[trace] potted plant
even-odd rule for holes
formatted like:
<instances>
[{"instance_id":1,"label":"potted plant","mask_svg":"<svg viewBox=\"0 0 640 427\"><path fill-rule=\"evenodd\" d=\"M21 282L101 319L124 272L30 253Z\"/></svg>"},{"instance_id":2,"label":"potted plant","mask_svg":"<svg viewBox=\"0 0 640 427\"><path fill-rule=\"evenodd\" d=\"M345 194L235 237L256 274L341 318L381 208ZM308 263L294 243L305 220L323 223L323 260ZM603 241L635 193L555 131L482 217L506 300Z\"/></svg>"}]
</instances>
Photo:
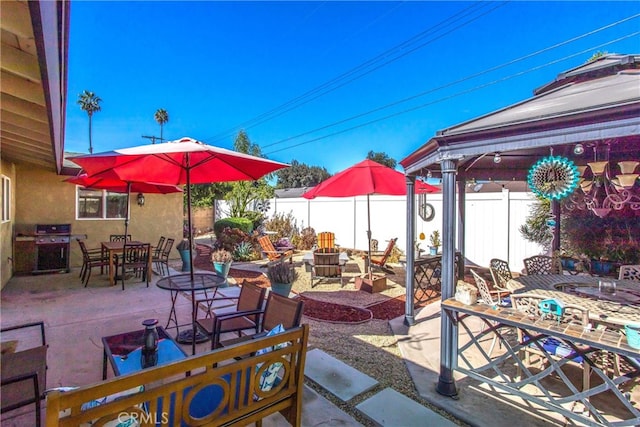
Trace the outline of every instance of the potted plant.
<instances>
[{"instance_id":1,"label":"potted plant","mask_svg":"<svg viewBox=\"0 0 640 427\"><path fill-rule=\"evenodd\" d=\"M277 263L269 265L267 271L267 276L271 283L271 290L277 294L288 297L291 291L292 285L297 278L298 274L296 270L283 262L277 262Z\"/></svg>"},{"instance_id":2,"label":"potted plant","mask_svg":"<svg viewBox=\"0 0 640 427\"><path fill-rule=\"evenodd\" d=\"M212 252L211 258L213 265L215 273L219 276L223 277L225 280L223 287L228 286L227 279L231 265L233 260L231 252L224 249L220 249Z\"/></svg>"},{"instance_id":3,"label":"potted plant","mask_svg":"<svg viewBox=\"0 0 640 427\"><path fill-rule=\"evenodd\" d=\"M183 237L183 240L176 246L176 250L179 252L181 259L183 263L181 271L184 272L189 272L191 267L191 263L189 261L189 240ZM193 257L196 253L195 244L192 249Z\"/></svg>"},{"instance_id":4,"label":"potted plant","mask_svg":"<svg viewBox=\"0 0 640 427\"><path fill-rule=\"evenodd\" d=\"M431 233L430 238L430 255L437 255L438 251L438 248L441 246L440 233L438 230L435 230Z\"/></svg>"}]
</instances>

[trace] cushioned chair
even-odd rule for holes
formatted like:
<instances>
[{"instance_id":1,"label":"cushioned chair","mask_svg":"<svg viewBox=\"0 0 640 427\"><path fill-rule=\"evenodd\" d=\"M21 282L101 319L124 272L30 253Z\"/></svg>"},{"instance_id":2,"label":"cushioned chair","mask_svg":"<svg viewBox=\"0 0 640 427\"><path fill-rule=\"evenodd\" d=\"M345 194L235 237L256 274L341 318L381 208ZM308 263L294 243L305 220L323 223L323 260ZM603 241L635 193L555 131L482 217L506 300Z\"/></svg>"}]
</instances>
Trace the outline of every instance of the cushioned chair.
<instances>
[{"instance_id":1,"label":"cushioned chair","mask_svg":"<svg viewBox=\"0 0 640 427\"><path fill-rule=\"evenodd\" d=\"M272 329L279 325L283 326L285 330L300 326L303 312L303 300L291 299L272 292L270 292L263 310L256 310L244 312L232 313L228 315L221 315L216 318L214 329L214 339L222 346L227 346L243 342L252 338L266 335ZM245 334L238 338L221 341L220 334L224 332L223 323L236 317L253 315L259 314L259 326L257 332L249 335Z\"/></svg>"},{"instance_id":2,"label":"cushioned chair","mask_svg":"<svg viewBox=\"0 0 640 427\"><path fill-rule=\"evenodd\" d=\"M268 259L270 263L276 261L283 261L288 258L291 264L292 262L293 250L289 249L285 250L278 250L275 248L268 235L258 238L258 241L261 247L262 252Z\"/></svg>"},{"instance_id":3,"label":"cushioned chair","mask_svg":"<svg viewBox=\"0 0 640 427\"><path fill-rule=\"evenodd\" d=\"M494 284L494 288L497 292L499 301L501 298L501 292L509 295L510 291L507 286L507 284L513 277L508 263L509 262L495 258L490 260L490 264L489 268Z\"/></svg>"},{"instance_id":4,"label":"cushioned chair","mask_svg":"<svg viewBox=\"0 0 640 427\"><path fill-rule=\"evenodd\" d=\"M553 257L541 255L538 255L527 258L523 260L525 269L527 275L558 274L562 274L562 268L560 259L557 257Z\"/></svg>"},{"instance_id":5,"label":"cushioned chair","mask_svg":"<svg viewBox=\"0 0 640 427\"><path fill-rule=\"evenodd\" d=\"M314 279L339 279L341 283L341 286L344 286L343 281L343 270L339 258L340 254L338 250L334 248L320 248L315 250L313 254L314 259L312 268L311 269L311 286L314 287Z\"/></svg>"},{"instance_id":6,"label":"cushioned chair","mask_svg":"<svg viewBox=\"0 0 640 427\"><path fill-rule=\"evenodd\" d=\"M524 293L526 294L512 294L511 299L515 309L528 313L533 319L546 319L555 321L558 325L563 324L572 324L587 327L589 323L589 314L588 309L577 305L565 304L561 315L550 312L543 312L540 307L540 303L549 298L541 295ZM531 365L531 355L539 355L542 366L549 357L560 359L568 359L582 367L583 390L589 390L590 365L568 345L552 337L547 337L532 342L522 350L520 358L524 360L526 365ZM530 337L526 336L521 329L517 329L519 342L531 341ZM518 376L521 376L521 369L518 364Z\"/></svg>"},{"instance_id":7,"label":"cushioned chair","mask_svg":"<svg viewBox=\"0 0 640 427\"><path fill-rule=\"evenodd\" d=\"M259 328L258 319L260 314L256 313L234 317L236 316L229 317L218 325L217 333L214 337L214 331L218 317L225 315L250 311L254 312L262 309L267 288L263 288L246 281L241 284L240 292L237 297L213 298L209 298L197 300L198 310L204 309L206 315L196 320L197 326L211 338L211 349L216 349L219 345L220 334L228 332L237 332L239 336L243 330L253 329L257 333ZM217 309L211 307L215 304L225 300L237 300L235 309L231 310L219 305Z\"/></svg>"},{"instance_id":8,"label":"cushioned chair","mask_svg":"<svg viewBox=\"0 0 640 427\"><path fill-rule=\"evenodd\" d=\"M43 322L35 322L1 329L2 339L6 340L16 332L16 346L5 352L4 349L0 359L1 369L0 402L1 412L4 413L27 405L34 404L36 421L34 425L41 426L41 407L40 403L43 398L46 387L46 359L48 346L46 342ZM20 348L20 338L25 330L32 331L39 327L40 336L38 345L18 351L13 351Z\"/></svg>"},{"instance_id":9,"label":"cushioned chair","mask_svg":"<svg viewBox=\"0 0 640 427\"><path fill-rule=\"evenodd\" d=\"M103 254L102 250L99 248L89 250L86 246L85 242L79 239L76 239L80 247L83 259L83 263L81 268L79 277L80 277L85 287L87 287L92 271L93 267L100 267L102 274L104 271L104 267L109 267L109 259L107 254Z\"/></svg>"},{"instance_id":10,"label":"cushioned chair","mask_svg":"<svg viewBox=\"0 0 640 427\"><path fill-rule=\"evenodd\" d=\"M121 268L121 276L122 290L125 290L125 281L128 273L134 272L135 277L142 277L142 281L146 281L146 286L149 287L149 276L147 275L151 255L150 244L137 244L125 243L121 254L116 257L116 273L118 270L120 264Z\"/></svg>"},{"instance_id":11,"label":"cushioned chair","mask_svg":"<svg viewBox=\"0 0 640 427\"><path fill-rule=\"evenodd\" d=\"M319 232L316 237L316 241L317 249L326 249L324 248L332 249L336 247L335 240L335 234L332 232Z\"/></svg>"},{"instance_id":12,"label":"cushioned chair","mask_svg":"<svg viewBox=\"0 0 640 427\"><path fill-rule=\"evenodd\" d=\"M640 281L640 265L621 265L619 271L619 280L631 280Z\"/></svg>"},{"instance_id":13,"label":"cushioned chair","mask_svg":"<svg viewBox=\"0 0 640 427\"><path fill-rule=\"evenodd\" d=\"M371 267L376 267L381 269L386 272L393 274L393 270L389 268L386 264L388 259L392 252L398 238L393 238L388 241L388 244L384 252L381 254L372 253L370 257ZM367 256L365 256L365 266L367 263Z\"/></svg>"},{"instance_id":14,"label":"cushioned chair","mask_svg":"<svg viewBox=\"0 0 640 427\"><path fill-rule=\"evenodd\" d=\"M174 243L174 239L168 238L165 242L160 253L154 252L152 259L152 261L157 267L161 275L165 276L165 267L168 275L169 273L169 268L168 263L170 254Z\"/></svg>"}]
</instances>

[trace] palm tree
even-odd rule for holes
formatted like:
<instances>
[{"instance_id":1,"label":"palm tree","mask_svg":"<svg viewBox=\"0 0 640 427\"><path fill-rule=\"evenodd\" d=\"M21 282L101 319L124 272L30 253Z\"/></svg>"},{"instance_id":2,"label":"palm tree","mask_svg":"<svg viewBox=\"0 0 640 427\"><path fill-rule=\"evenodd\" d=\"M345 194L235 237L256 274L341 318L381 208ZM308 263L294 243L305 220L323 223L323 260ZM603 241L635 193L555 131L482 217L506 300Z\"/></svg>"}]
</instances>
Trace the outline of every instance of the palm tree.
<instances>
[{"instance_id":1,"label":"palm tree","mask_svg":"<svg viewBox=\"0 0 640 427\"><path fill-rule=\"evenodd\" d=\"M77 103L80 105L82 110L87 112L89 119L89 153L93 153L92 140L92 117L95 112L99 112L101 108L99 104L102 100L92 92L85 90L79 96Z\"/></svg>"},{"instance_id":2,"label":"palm tree","mask_svg":"<svg viewBox=\"0 0 640 427\"><path fill-rule=\"evenodd\" d=\"M160 141L163 142L163 125L169 121L169 117L168 112L164 109L161 108L156 111L154 115L154 119L157 121L160 126Z\"/></svg>"}]
</instances>

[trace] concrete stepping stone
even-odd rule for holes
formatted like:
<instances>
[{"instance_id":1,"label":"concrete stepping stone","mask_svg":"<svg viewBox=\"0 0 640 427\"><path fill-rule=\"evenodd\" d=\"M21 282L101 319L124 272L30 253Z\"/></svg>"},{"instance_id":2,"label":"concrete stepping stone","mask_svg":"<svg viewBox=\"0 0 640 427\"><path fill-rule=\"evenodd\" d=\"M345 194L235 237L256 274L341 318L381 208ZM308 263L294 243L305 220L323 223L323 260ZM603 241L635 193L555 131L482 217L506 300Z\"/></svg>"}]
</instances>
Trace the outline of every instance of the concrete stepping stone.
<instances>
[{"instance_id":1,"label":"concrete stepping stone","mask_svg":"<svg viewBox=\"0 0 640 427\"><path fill-rule=\"evenodd\" d=\"M379 426L425 426L454 427L456 424L432 410L416 402L402 394L390 388L386 388L357 405L356 409L360 411L363 415Z\"/></svg>"},{"instance_id":2,"label":"concrete stepping stone","mask_svg":"<svg viewBox=\"0 0 640 427\"><path fill-rule=\"evenodd\" d=\"M305 366L305 376L319 385L340 399L345 402L360 394L369 390L378 385L378 382L374 379L339 360L318 349L314 349L307 352L307 356Z\"/></svg>"}]
</instances>

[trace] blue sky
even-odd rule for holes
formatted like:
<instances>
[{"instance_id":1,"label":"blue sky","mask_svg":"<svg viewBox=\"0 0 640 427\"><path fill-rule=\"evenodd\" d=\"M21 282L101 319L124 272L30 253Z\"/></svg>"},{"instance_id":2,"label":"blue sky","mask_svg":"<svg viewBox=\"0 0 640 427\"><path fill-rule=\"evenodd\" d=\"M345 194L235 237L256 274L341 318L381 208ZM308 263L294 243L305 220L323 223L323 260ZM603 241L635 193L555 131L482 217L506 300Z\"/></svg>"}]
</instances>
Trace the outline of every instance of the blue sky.
<instances>
[{"instance_id":1,"label":"blue sky","mask_svg":"<svg viewBox=\"0 0 640 427\"><path fill-rule=\"evenodd\" d=\"M159 126L152 117L159 107L168 111L170 119L163 130L166 140L187 136L230 149L237 132L244 127L252 142L259 144L270 159L286 162L296 160L337 172L364 159L369 150L384 152L399 161L421 146L438 131L530 97L534 89L554 79L561 72L582 64L596 51L612 53L640 53L640 35L640 16L619 22L640 13L639 1L597 2L465 2L461 1L441 2L336 2L167 2L163 1L117 2L74 1L71 8L66 135L66 151L88 152L88 118L76 103L82 90L94 91L102 100L102 110L93 116L93 152L147 144L142 135L160 135Z\"/></svg>"}]
</instances>

